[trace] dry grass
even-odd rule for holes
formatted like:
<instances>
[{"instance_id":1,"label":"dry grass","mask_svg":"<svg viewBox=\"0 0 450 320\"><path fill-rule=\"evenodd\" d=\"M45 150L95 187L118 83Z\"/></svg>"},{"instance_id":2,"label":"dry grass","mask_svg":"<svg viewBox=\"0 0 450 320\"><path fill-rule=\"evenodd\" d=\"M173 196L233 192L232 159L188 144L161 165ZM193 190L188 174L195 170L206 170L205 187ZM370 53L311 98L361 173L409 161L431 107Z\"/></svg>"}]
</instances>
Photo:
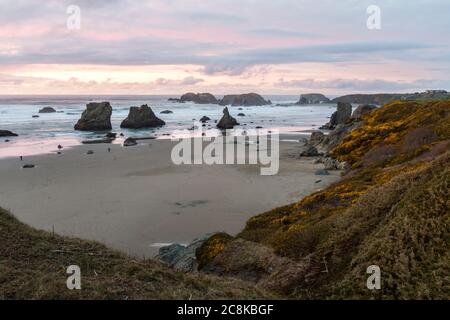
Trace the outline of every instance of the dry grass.
<instances>
[{"instance_id":1,"label":"dry grass","mask_svg":"<svg viewBox=\"0 0 450 320\"><path fill-rule=\"evenodd\" d=\"M271 296L263 291L255 289L253 285L239 280L201 275L188 275L175 272L159 262L151 260L138 261L95 242L63 237L34 229L21 223L5 210L0 209L0 299L223 299L266 298ZM66 286L66 268L70 265L77 265L81 268L82 278L82 290L68 290Z\"/></svg>"},{"instance_id":2,"label":"dry grass","mask_svg":"<svg viewBox=\"0 0 450 320\"><path fill-rule=\"evenodd\" d=\"M275 209L250 219L238 237L249 241L253 241L272 248L276 254L290 259L292 266L299 262L305 269L289 279L296 284L288 293L284 284L277 288L292 298L430 298L445 299L450 297L449 260L450 231L449 216L449 175L450 101L428 102L392 102L366 116L362 125L332 151L335 156L352 164L353 168L343 179L324 190L313 194L294 204ZM374 264L380 265L383 273L383 289L374 293L366 288L366 268ZM225 256L232 241L217 258L231 264L231 259Z\"/></svg>"},{"instance_id":3,"label":"dry grass","mask_svg":"<svg viewBox=\"0 0 450 320\"><path fill-rule=\"evenodd\" d=\"M379 186L373 188L359 198L351 205L337 214L331 214L314 221L310 218L308 223L301 220L289 227L278 230L271 239L277 238L277 242L271 244L275 251L263 245L239 239L230 242L205 270L255 281L259 287L276 292L290 298L311 299L446 299L450 298L450 203L449 199L450 169L450 154L446 153L430 163L419 167L415 170L401 173ZM382 271L382 291L373 291L366 289L366 268L372 265L379 265Z\"/></svg>"}]
</instances>

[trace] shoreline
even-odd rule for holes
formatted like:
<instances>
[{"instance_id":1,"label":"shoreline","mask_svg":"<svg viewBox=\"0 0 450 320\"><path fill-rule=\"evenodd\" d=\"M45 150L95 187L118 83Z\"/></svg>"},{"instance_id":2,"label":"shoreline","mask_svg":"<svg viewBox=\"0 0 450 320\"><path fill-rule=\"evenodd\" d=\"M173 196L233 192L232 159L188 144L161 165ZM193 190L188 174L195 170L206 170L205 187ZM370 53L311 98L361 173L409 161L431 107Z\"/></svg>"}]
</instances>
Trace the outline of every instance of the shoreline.
<instances>
[{"instance_id":1,"label":"shoreline","mask_svg":"<svg viewBox=\"0 0 450 320\"><path fill-rule=\"evenodd\" d=\"M250 217L283 205L293 202L338 180L341 174L337 171L328 176L315 176L315 170L321 168L321 164L313 164L313 159L292 159L291 154L302 144L284 141L280 135L280 172L275 176L264 177L259 175L259 167L252 165L187 165L177 166L171 163L170 154L173 144L170 140L161 139L141 142L137 147L124 148L117 144L81 145L62 150L62 155L52 154L27 157L26 161L37 165L32 169L22 169L21 165L25 163L16 158L0 159L0 175L9 182L0 186L0 203L23 222L37 228L69 236L98 241L137 257L157 255L157 250L162 244L175 243L187 243L208 233L223 231L234 235L241 231ZM302 138L308 136L289 134L288 138ZM87 150L92 150L95 154L87 155ZM106 150L111 147L111 154Z\"/></svg>"},{"instance_id":2,"label":"shoreline","mask_svg":"<svg viewBox=\"0 0 450 320\"><path fill-rule=\"evenodd\" d=\"M58 152L58 145L62 145L65 150L84 145L82 141L92 141L106 138L105 134L110 131L106 131L103 133L93 133L88 137L83 137L75 135L66 135L58 137L36 138L26 137L3 137L0 141L0 160L14 158L22 156L31 156L50 155ZM307 136L317 130L305 129L301 127L291 127L277 128L268 127L263 130L280 130L280 136L304 135ZM143 135L155 137L155 140L170 140L176 137L181 138L185 136L166 133L162 134L154 134L145 130L136 130L135 137L139 138ZM90 145L114 145L121 146L126 139L135 135L127 135L123 137L118 137L109 143L95 143ZM239 127L238 130L256 130L251 128ZM201 137L201 131L198 132L194 137ZM213 131L213 137L220 134L216 131ZM203 130L203 132L209 133L211 130ZM176 133L183 130L175 130Z\"/></svg>"}]
</instances>

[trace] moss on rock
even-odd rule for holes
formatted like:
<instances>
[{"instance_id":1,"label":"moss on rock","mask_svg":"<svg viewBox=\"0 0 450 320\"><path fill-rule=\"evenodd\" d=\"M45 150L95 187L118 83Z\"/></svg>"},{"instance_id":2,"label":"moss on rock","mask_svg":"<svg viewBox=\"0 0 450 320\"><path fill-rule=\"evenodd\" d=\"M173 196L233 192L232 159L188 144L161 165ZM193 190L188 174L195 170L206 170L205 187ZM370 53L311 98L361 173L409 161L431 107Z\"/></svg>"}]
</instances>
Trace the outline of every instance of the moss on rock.
<instances>
[{"instance_id":1,"label":"moss on rock","mask_svg":"<svg viewBox=\"0 0 450 320\"><path fill-rule=\"evenodd\" d=\"M226 244L231 241L233 237L225 233L217 233L212 236L203 243L196 251L196 256L198 264L198 269L200 270L203 268L219 254L224 250Z\"/></svg>"}]
</instances>

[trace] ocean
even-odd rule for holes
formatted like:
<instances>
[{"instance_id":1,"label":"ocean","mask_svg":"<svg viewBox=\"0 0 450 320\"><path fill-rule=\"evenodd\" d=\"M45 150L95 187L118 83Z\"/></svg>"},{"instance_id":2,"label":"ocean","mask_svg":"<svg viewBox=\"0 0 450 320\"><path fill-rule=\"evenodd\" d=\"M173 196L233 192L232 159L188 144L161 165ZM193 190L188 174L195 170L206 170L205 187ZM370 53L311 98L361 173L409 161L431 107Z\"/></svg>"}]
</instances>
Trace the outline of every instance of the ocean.
<instances>
[{"instance_id":1,"label":"ocean","mask_svg":"<svg viewBox=\"0 0 450 320\"><path fill-rule=\"evenodd\" d=\"M83 112L87 103L94 102L109 101L113 107L112 122L112 132L123 133L125 137L132 137L154 136L160 139L173 137L176 132L194 127L194 119L199 120L202 116L207 116L214 120L219 120L222 115L223 106L214 105L201 105L190 103L180 103L167 101L176 96L163 96L150 95L146 96L0 96L0 130L9 130L17 133L19 137L0 138L0 158L24 155L32 155L55 152L59 143L68 148L79 144L84 140L95 139L104 137L105 133L75 131L73 127ZM268 129L279 129L281 133L289 133L317 129L320 125L324 124L335 110L335 105L329 104L298 106L277 106L277 104L287 104L297 102L298 96L264 96L272 101L273 105L246 107L229 107L230 114L238 119L243 129L250 129L258 126ZM166 126L154 129L129 130L120 128L121 121L127 117L130 106L139 106L147 103L153 110L155 114L166 122ZM47 106L55 108L58 113L38 114L39 109ZM209 129L213 134L220 134L214 127L213 120ZM172 110L173 114L160 114L165 110ZM244 113L246 117L236 117L238 113ZM120 143L124 140L119 139L113 143ZM32 117L39 114L38 118Z\"/></svg>"}]
</instances>

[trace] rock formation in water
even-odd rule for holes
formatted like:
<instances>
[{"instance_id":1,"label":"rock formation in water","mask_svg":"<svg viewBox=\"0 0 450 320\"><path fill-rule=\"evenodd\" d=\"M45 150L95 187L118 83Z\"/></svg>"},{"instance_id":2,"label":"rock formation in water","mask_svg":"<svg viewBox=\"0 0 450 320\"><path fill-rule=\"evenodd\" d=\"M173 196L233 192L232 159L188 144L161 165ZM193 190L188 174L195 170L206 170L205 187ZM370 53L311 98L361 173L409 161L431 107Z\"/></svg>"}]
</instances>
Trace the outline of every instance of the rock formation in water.
<instances>
[{"instance_id":1,"label":"rock formation in water","mask_svg":"<svg viewBox=\"0 0 450 320\"><path fill-rule=\"evenodd\" d=\"M18 136L18 134L16 134L8 130L0 130L0 137L11 137Z\"/></svg>"},{"instance_id":2,"label":"rock formation in water","mask_svg":"<svg viewBox=\"0 0 450 320\"><path fill-rule=\"evenodd\" d=\"M209 117L205 116L203 116L200 120L200 122L205 123L211 120Z\"/></svg>"},{"instance_id":3,"label":"rock formation in water","mask_svg":"<svg viewBox=\"0 0 450 320\"><path fill-rule=\"evenodd\" d=\"M131 107L129 113L128 117L121 123L121 128L129 128L134 129L159 127L165 125L165 122L157 117L152 110L148 105L143 105L140 107Z\"/></svg>"},{"instance_id":4,"label":"rock formation in water","mask_svg":"<svg viewBox=\"0 0 450 320\"><path fill-rule=\"evenodd\" d=\"M232 129L234 126L239 125L239 124L235 118L234 118L230 115L227 107L225 107L223 111L223 116L217 125L217 128L224 130L227 129Z\"/></svg>"},{"instance_id":5,"label":"rock formation in water","mask_svg":"<svg viewBox=\"0 0 450 320\"><path fill-rule=\"evenodd\" d=\"M100 103L91 103L87 104L86 109L83 113L81 117L75 126L75 130L88 131L93 131L112 130L111 121L112 108L109 102L102 102Z\"/></svg>"},{"instance_id":6,"label":"rock formation in water","mask_svg":"<svg viewBox=\"0 0 450 320\"><path fill-rule=\"evenodd\" d=\"M296 103L299 105L315 104L328 103L331 101L325 96L322 94L312 93L310 94L305 94L301 95L299 101Z\"/></svg>"},{"instance_id":7,"label":"rock formation in water","mask_svg":"<svg viewBox=\"0 0 450 320\"><path fill-rule=\"evenodd\" d=\"M183 94L179 100L181 102L192 102L198 104L218 104L218 100L215 97L215 96L209 93L194 93L190 92L190 93Z\"/></svg>"},{"instance_id":8,"label":"rock formation in water","mask_svg":"<svg viewBox=\"0 0 450 320\"><path fill-rule=\"evenodd\" d=\"M220 101L220 105L227 106L227 105L234 106L257 106L270 105L271 103L270 101L266 101L261 95L254 93L247 93L249 94L233 95L228 95L224 96L222 100Z\"/></svg>"},{"instance_id":9,"label":"rock formation in water","mask_svg":"<svg viewBox=\"0 0 450 320\"><path fill-rule=\"evenodd\" d=\"M50 107L45 107L41 109L40 108L39 113L56 113L56 110L54 108Z\"/></svg>"}]
</instances>

